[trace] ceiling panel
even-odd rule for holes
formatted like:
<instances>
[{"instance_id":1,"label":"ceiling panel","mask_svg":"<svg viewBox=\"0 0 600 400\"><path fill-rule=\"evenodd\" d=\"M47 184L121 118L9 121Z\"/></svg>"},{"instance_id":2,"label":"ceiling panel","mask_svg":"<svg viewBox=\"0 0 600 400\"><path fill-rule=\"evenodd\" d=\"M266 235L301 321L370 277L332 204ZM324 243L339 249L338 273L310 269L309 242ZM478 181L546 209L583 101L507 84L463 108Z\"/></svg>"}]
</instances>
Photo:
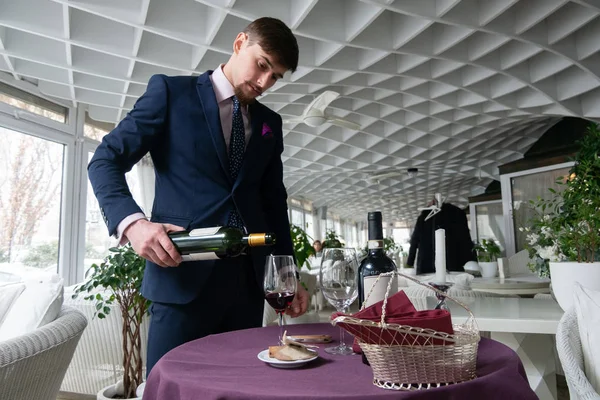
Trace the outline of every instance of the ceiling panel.
<instances>
[{"instance_id":1,"label":"ceiling panel","mask_svg":"<svg viewBox=\"0 0 600 400\"><path fill-rule=\"evenodd\" d=\"M344 218L363 220L366 212L379 207L389 219L412 221L435 192L441 192L451 202L465 207L468 196L481 193L492 179L498 179L498 165L520 158L540 136L563 116L576 116L600 121L600 2L579 0L506 0L494 1L456 0L441 1L387 0L104 0L0 0L0 70L15 77L37 81L42 93L88 108L91 118L117 123L131 108L153 74L199 74L227 61L234 37L252 20L265 15L279 18L292 27L300 46L300 66L294 74L287 75L260 100L281 114L284 120L299 116L314 98L328 89L341 94L326 109L327 114L361 124L359 131L328 124L312 128L302 123L284 124L284 179L290 195L313 201L315 206L324 206ZM407 168L419 167L418 176L408 176Z\"/></svg>"}]
</instances>

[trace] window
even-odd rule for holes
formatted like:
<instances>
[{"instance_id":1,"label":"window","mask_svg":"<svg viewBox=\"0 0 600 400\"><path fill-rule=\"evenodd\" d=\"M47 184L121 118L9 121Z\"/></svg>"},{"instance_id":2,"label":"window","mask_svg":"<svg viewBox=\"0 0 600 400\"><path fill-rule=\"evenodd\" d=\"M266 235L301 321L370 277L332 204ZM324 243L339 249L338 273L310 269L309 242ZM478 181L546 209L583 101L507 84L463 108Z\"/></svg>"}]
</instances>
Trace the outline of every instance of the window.
<instances>
[{"instance_id":1,"label":"window","mask_svg":"<svg viewBox=\"0 0 600 400\"><path fill-rule=\"evenodd\" d=\"M108 249L118 244L116 238L109 236L107 227L102 217L99 205L88 178L87 183L86 223L85 228L85 239L84 274L93 263L99 264L109 253ZM126 180L133 197L136 202L142 209L145 212L146 216L150 216L148 210L150 210L153 199L153 194L151 199L145 197L142 182L145 165L141 161L134 166L130 172L126 173ZM93 156L93 153L88 153L88 164ZM148 185L153 185L153 182Z\"/></svg>"},{"instance_id":2,"label":"window","mask_svg":"<svg viewBox=\"0 0 600 400\"><path fill-rule=\"evenodd\" d=\"M409 228L393 228L392 233L393 238L395 243L402 246L402 252L408 252L410 247L410 242L411 232Z\"/></svg>"},{"instance_id":3,"label":"window","mask_svg":"<svg viewBox=\"0 0 600 400\"><path fill-rule=\"evenodd\" d=\"M482 239L492 240L499 244L501 250L503 253L505 249L504 230L504 223L503 208L500 200L494 203L475 204L475 216L477 228L476 230L477 234L476 241L480 243Z\"/></svg>"},{"instance_id":4,"label":"window","mask_svg":"<svg viewBox=\"0 0 600 400\"><path fill-rule=\"evenodd\" d=\"M291 210L291 223L300 227L303 229L305 228L304 225L304 221L303 212L293 208Z\"/></svg>"},{"instance_id":5,"label":"window","mask_svg":"<svg viewBox=\"0 0 600 400\"><path fill-rule=\"evenodd\" d=\"M93 139L99 141L115 127L115 124L97 121L90 118L87 112L85 114L84 132L84 136L88 138Z\"/></svg>"},{"instance_id":6,"label":"window","mask_svg":"<svg viewBox=\"0 0 600 400\"><path fill-rule=\"evenodd\" d=\"M538 196L545 199L549 199L553 194L547 189L552 188L559 191L565 188L557 184L556 181L559 177L568 175L570 167L567 167L531 174L514 177L511 180L512 192L514 231L516 252L523 250L525 243L525 233L520 231L518 227L526 227L529 219L533 216L534 212L528 205L529 200L535 200Z\"/></svg>"},{"instance_id":7,"label":"window","mask_svg":"<svg viewBox=\"0 0 600 400\"><path fill-rule=\"evenodd\" d=\"M319 239L315 237L314 227L313 222L313 216L311 212L309 211L305 211L304 216L305 214L305 226L306 224L305 230L308 236L314 240L315 240Z\"/></svg>"},{"instance_id":8,"label":"window","mask_svg":"<svg viewBox=\"0 0 600 400\"><path fill-rule=\"evenodd\" d=\"M58 271L61 196L63 181L64 145L1 127L0 128L0 272L17 274L25 277L43 271Z\"/></svg>"},{"instance_id":9,"label":"window","mask_svg":"<svg viewBox=\"0 0 600 400\"><path fill-rule=\"evenodd\" d=\"M67 123L68 113L68 109L64 107L39 97L0 82L0 102L2 102L12 106L50 119L62 123Z\"/></svg>"}]
</instances>

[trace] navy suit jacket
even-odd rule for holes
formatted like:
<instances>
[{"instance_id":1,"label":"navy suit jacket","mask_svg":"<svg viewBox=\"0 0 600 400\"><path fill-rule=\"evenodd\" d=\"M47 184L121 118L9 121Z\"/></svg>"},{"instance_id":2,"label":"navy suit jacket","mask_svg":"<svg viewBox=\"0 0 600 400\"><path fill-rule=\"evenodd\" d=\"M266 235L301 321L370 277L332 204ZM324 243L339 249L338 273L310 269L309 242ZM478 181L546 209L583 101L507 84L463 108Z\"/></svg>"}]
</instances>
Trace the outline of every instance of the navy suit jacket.
<instances>
[{"instance_id":1,"label":"navy suit jacket","mask_svg":"<svg viewBox=\"0 0 600 400\"><path fill-rule=\"evenodd\" d=\"M104 137L88 166L88 174L110 234L115 234L119 222L126 217L141 210L132 197L123 175L149 151L155 167L156 186L151 221L175 224L187 229L225 225L231 210L236 207L249 232L274 232L278 240L275 248L253 248L250 252L257 281L262 288L265 255L271 252L278 254L293 254L287 210L287 194L282 181L283 171L281 156L283 150L282 121L279 115L257 101L249 107L252 132L237 179L233 181L229 172L229 160L221 126L218 106L208 71L199 77L185 76L171 77L156 75L150 79L146 92L139 98L134 107L112 132ZM184 304L193 300L203 288L213 268L226 265L228 260L185 262L176 268L163 268L151 262L146 263L142 292L145 297L156 302Z\"/></svg>"}]
</instances>

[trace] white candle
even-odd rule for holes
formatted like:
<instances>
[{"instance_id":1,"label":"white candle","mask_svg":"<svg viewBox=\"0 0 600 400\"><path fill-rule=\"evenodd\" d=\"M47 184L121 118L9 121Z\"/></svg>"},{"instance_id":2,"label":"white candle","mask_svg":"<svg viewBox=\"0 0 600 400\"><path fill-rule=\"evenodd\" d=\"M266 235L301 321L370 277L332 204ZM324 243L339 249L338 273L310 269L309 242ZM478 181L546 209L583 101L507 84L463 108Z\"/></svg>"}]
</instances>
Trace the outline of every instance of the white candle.
<instances>
[{"instance_id":1,"label":"white candle","mask_svg":"<svg viewBox=\"0 0 600 400\"><path fill-rule=\"evenodd\" d=\"M446 283L446 267L445 234L445 229L437 229L435 232L435 266L436 274L435 279L437 283Z\"/></svg>"}]
</instances>

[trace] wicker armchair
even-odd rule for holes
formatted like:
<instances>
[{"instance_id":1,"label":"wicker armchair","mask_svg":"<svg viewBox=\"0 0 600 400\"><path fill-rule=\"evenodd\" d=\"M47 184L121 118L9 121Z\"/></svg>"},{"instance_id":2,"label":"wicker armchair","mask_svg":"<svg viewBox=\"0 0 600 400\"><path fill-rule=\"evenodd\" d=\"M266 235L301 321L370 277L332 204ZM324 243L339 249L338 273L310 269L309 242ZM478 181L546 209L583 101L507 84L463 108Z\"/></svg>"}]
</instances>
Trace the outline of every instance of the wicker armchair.
<instances>
[{"instance_id":1,"label":"wicker armchair","mask_svg":"<svg viewBox=\"0 0 600 400\"><path fill-rule=\"evenodd\" d=\"M556 336L557 351L564 371L570 394L572 400L596 400L600 399L600 395L596 392L585 375L583 368L584 361L583 360L582 348L576 313L574 307L564 313L559 323Z\"/></svg>"},{"instance_id":2,"label":"wicker armchair","mask_svg":"<svg viewBox=\"0 0 600 400\"><path fill-rule=\"evenodd\" d=\"M53 321L29 333L5 341L0 343L0 399L23 400L53 400L57 398L60 386L82 333L87 325L87 320L79 311L67 306L63 306L57 318Z\"/></svg>"}]
</instances>

